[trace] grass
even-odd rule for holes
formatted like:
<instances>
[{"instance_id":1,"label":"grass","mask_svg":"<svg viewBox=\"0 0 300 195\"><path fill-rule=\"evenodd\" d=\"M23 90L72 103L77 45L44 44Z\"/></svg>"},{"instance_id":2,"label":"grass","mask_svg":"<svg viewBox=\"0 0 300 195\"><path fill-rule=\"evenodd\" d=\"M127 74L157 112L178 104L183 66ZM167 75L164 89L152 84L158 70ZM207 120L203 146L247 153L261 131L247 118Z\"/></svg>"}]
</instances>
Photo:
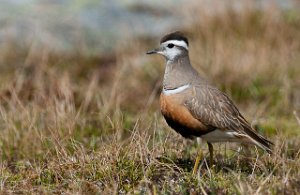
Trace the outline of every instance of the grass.
<instances>
[{"instance_id":1,"label":"grass","mask_svg":"<svg viewBox=\"0 0 300 195\"><path fill-rule=\"evenodd\" d=\"M232 97L246 117L260 133L266 136L275 143L274 154L270 156L251 146L250 151L244 150L238 151L238 144L215 144L215 159L213 168L208 168L206 159L202 161L200 171L196 177L191 174L197 151L197 143L184 139L167 127L159 111L158 100L163 72L162 59L145 56L144 52L158 44L158 40L137 40L128 45L120 45L118 50L109 57L88 57L80 55L65 55L53 54L45 48L36 47L17 49L11 41L1 44L0 69L0 189L3 194L13 193L40 194L64 193L69 194L241 194L299 194L300 190L300 121L299 63L300 55L300 17L297 12L272 9L265 11L251 9L240 12L229 9L217 15L210 15L200 9L193 17L193 25L183 30L190 36L192 62L202 75ZM207 147L203 148L207 158Z\"/></svg>"}]
</instances>

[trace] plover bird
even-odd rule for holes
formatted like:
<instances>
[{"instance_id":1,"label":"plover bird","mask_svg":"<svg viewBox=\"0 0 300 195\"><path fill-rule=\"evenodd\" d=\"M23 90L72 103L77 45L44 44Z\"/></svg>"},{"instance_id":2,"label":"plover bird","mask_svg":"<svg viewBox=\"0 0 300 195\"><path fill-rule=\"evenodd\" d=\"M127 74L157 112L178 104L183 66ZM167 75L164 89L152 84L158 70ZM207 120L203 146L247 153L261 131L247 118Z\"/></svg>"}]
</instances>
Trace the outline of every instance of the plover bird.
<instances>
[{"instance_id":1,"label":"plover bird","mask_svg":"<svg viewBox=\"0 0 300 195\"><path fill-rule=\"evenodd\" d=\"M177 31L166 35L160 41L160 47L156 49L147 52L147 54L161 54L166 60L166 65L163 82L163 88L160 97L160 101L161 111L168 125L185 138L200 138L207 142L210 155L210 164L213 160L213 147L212 143L217 142L238 142L242 143L253 144L261 148L271 154L271 146L274 144L256 132L242 115L228 96L204 80L192 66L190 62L189 53L189 47L188 39L181 33ZM203 153L199 152L194 166L193 173L196 173L202 154Z\"/></svg>"}]
</instances>

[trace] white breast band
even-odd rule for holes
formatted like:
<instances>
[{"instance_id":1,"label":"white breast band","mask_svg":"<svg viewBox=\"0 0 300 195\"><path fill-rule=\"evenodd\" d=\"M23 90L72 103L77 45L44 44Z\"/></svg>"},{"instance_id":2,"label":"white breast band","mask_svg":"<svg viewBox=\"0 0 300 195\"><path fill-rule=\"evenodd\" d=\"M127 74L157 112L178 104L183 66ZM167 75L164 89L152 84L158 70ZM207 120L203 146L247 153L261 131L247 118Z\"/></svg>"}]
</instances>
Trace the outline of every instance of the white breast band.
<instances>
[{"instance_id":1,"label":"white breast band","mask_svg":"<svg viewBox=\"0 0 300 195\"><path fill-rule=\"evenodd\" d=\"M184 85L174 89L163 89L163 94L168 95L176 94L181 92L187 89L192 85L188 84L185 84L187 85Z\"/></svg>"}]
</instances>

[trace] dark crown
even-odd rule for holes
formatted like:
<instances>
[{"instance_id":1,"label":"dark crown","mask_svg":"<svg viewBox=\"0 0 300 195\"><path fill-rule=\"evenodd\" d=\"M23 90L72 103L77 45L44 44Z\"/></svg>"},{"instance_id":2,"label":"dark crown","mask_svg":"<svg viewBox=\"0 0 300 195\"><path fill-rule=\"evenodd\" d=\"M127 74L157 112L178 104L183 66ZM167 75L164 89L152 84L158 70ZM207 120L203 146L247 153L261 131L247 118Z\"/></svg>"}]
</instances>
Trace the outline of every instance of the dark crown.
<instances>
[{"instance_id":1,"label":"dark crown","mask_svg":"<svg viewBox=\"0 0 300 195\"><path fill-rule=\"evenodd\" d=\"M160 41L160 43L161 43L171 40L180 40L186 42L187 45L189 45L188 40L180 31L175 31L177 32L173 32L164 36Z\"/></svg>"}]
</instances>

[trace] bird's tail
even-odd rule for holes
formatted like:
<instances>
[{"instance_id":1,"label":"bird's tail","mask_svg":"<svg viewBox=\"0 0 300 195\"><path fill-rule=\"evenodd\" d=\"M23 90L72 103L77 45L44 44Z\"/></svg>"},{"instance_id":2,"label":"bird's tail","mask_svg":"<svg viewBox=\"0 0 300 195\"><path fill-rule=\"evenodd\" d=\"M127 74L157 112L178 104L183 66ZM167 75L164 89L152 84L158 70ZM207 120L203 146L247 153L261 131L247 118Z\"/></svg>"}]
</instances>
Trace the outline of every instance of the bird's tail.
<instances>
[{"instance_id":1,"label":"bird's tail","mask_svg":"<svg viewBox=\"0 0 300 195\"><path fill-rule=\"evenodd\" d=\"M270 154L272 154L272 148L274 144L270 141L265 138L257 133L251 126L247 124L243 124L244 130L246 134L247 134L253 143L264 150Z\"/></svg>"}]
</instances>

